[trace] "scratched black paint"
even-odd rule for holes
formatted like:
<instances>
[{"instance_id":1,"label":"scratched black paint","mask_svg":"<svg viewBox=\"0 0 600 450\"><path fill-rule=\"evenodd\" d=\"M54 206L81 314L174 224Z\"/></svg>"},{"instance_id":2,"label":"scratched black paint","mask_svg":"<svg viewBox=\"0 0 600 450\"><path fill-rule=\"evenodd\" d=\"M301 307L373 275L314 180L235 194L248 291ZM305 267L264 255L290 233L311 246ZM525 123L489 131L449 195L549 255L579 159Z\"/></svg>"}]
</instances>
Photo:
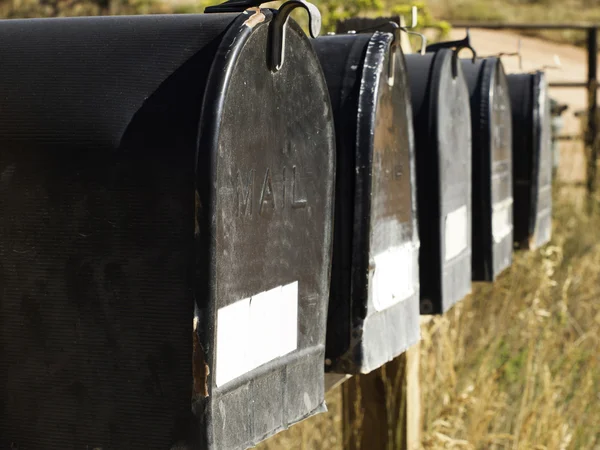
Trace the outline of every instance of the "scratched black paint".
<instances>
[{"instance_id":1,"label":"scratched black paint","mask_svg":"<svg viewBox=\"0 0 600 450\"><path fill-rule=\"evenodd\" d=\"M246 24L251 13L231 14L84 18L4 21L0 25L2 72L0 76L0 295L0 448L39 450L102 448L106 450L163 450L171 448L244 448L322 409L325 318L328 295L333 205L334 132L326 86L313 50L299 27L289 21L285 64L276 75L266 66L267 36L272 13L265 10L263 19ZM215 322L218 307L293 279L299 281L299 350L218 390L214 383ZM287 208L283 217L265 202L258 222L242 224L228 239L224 233L238 217L233 172L254 169L263 176L271 168L272 196L281 201L277 178L286 166L291 176L296 164L296 198L289 183L288 204L304 204L300 209ZM206 398L196 398L192 412L193 317L195 302L199 308L200 359L207 364ZM236 251L228 255L222 249L228 245Z\"/></svg>"},{"instance_id":2,"label":"scratched black paint","mask_svg":"<svg viewBox=\"0 0 600 450\"><path fill-rule=\"evenodd\" d=\"M407 60L415 127L419 232L421 239L420 264L421 314L442 314L471 292L471 122L468 90L459 61L454 76L453 63L454 54L451 50L444 49L425 55L407 55ZM450 213L467 210L461 225L448 233L445 227ZM458 238L464 245L456 255L446 255L446 249Z\"/></svg>"},{"instance_id":3,"label":"scratched black paint","mask_svg":"<svg viewBox=\"0 0 600 450\"><path fill-rule=\"evenodd\" d=\"M313 43L324 69L333 104L337 138L336 213L331 291L327 329L326 370L351 374L369 372L400 354L419 339L418 298L418 250L419 240L416 222L416 196L414 182L414 138L412 128L412 115L404 56L400 48L392 45L393 39L391 33L372 33L329 36L316 39ZM394 260L393 269L397 271L384 278L375 276L386 268L374 258L402 247L403 265ZM397 286L403 293L402 297L381 308L378 287L382 282Z\"/></svg>"},{"instance_id":4,"label":"scratched black paint","mask_svg":"<svg viewBox=\"0 0 600 450\"><path fill-rule=\"evenodd\" d=\"M491 281L512 263L513 244L512 219L513 202L512 167L512 113L507 81L501 61L497 58L478 59L474 64L471 59L462 59L462 67L469 90L471 102L471 116L473 136L472 147L472 169L473 244L472 261L473 281Z\"/></svg>"},{"instance_id":5,"label":"scratched black paint","mask_svg":"<svg viewBox=\"0 0 600 450\"><path fill-rule=\"evenodd\" d=\"M547 81L544 72L536 72L532 74L521 74L507 75L512 105L513 127L514 217L514 242L521 249L534 249L544 245L550 240L552 225L552 171L550 105L547 89Z\"/></svg>"}]
</instances>

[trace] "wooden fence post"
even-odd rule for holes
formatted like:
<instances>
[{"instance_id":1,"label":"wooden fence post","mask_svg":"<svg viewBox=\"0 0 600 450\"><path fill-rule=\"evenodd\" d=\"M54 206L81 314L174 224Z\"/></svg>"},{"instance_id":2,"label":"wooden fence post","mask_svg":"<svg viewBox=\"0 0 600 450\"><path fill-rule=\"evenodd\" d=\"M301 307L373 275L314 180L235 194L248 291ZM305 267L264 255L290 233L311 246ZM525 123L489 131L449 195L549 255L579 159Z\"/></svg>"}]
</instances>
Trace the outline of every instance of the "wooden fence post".
<instances>
[{"instance_id":1,"label":"wooden fence post","mask_svg":"<svg viewBox=\"0 0 600 450\"><path fill-rule=\"evenodd\" d=\"M420 348L418 343L402 355L380 368L368 374L355 376L346 381L342 386L343 402L343 423L344 449L353 450L417 450L421 448L421 432L422 426L421 397L419 376Z\"/></svg>"},{"instance_id":2,"label":"wooden fence post","mask_svg":"<svg viewBox=\"0 0 600 450\"><path fill-rule=\"evenodd\" d=\"M407 406L406 384L407 364L407 355L402 355L384 366L368 374L355 376L344 383L342 387L343 395L343 406L344 448L350 450L398 450L407 448L407 422L406 418Z\"/></svg>"}]
</instances>

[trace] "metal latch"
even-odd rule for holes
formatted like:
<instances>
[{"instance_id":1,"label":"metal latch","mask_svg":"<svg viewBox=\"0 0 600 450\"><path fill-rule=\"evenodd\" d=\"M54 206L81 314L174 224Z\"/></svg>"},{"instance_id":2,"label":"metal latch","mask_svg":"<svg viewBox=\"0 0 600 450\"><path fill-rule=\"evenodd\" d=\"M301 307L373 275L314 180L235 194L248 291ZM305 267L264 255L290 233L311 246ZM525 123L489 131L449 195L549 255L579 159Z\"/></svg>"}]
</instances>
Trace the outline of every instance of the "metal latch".
<instances>
[{"instance_id":1,"label":"metal latch","mask_svg":"<svg viewBox=\"0 0 600 450\"><path fill-rule=\"evenodd\" d=\"M355 31L350 31L347 33L364 33L373 31L390 32L393 36L393 40L390 47L390 51L391 55L389 60L388 77L388 84L393 87L396 62L396 48L401 47L401 33L404 32L410 35L414 35L421 38L421 47L419 53L424 55L427 44L427 39L425 35L410 30L418 26L418 11L416 6L413 6L411 10L412 15L411 26L403 26L393 21L389 20L368 28L362 29Z\"/></svg>"},{"instance_id":2,"label":"metal latch","mask_svg":"<svg viewBox=\"0 0 600 450\"><path fill-rule=\"evenodd\" d=\"M442 42L429 45L427 48L427 52L434 52L441 49L454 49L454 55L452 63L453 77L456 78L458 71L458 54L461 50L465 49L469 49L472 54L472 62L475 63L477 56L476 51L471 44L470 37L470 32L468 28L466 31L466 37L460 40Z\"/></svg>"},{"instance_id":3,"label":"metal latch","mask_svg":"<svg viewBox=\"0 0 600 450\"><path fill-rule=\"evenodd\" d=\"M309 20L309 30L311 38L316 38L320 33L322 21L321 15L319 10L316 6L309 2L304 0L290 0L281 5L278 10L273 10L274 16L270 24L269 33L269 55L270 69L275 72L279 71L283 65L285 54L286 24L292 11L298 8L302 8L307 11ZM222 4L206 8L204 13L223 13L242 12L250 8L260 7L264 0L229 0Z\"/></svg>"}]
</instances>

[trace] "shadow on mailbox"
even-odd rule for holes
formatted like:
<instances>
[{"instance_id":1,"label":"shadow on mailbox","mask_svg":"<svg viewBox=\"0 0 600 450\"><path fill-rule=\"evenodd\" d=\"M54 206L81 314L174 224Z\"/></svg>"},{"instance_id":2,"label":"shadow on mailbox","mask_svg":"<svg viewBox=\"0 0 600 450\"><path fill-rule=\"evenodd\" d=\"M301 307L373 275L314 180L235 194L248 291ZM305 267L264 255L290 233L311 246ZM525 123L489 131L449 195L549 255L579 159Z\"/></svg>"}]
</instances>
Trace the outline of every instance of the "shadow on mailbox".
<instances>
[{"instance_id":1,"label":"shadow on mailbox","mask_svg":"<svg viewBox=\"0 0 600 450\"><path fill-rule=\"evenodd\" d=\"M514 214L514 242L519 248L532 250L542 246L550 241L552 224L552 175L551 118L546 77L542 71L531 74L523 74L507 75L512 106L513 122L513 178Z\"/></svg>"},{"instance_id":2,"label":"shadow on mailbox","mask_svg":"<svg viewBox=\"0 0 600 450\"><path fill-rule=\"evenodd\" d=\"M513 245L513 197L512 174L512 120L510 98L506 76L500 58L491 57L474 61L466 59L462 60L462 68L470 92L472 128L472 263L473 281L491 281L512 263Z\"/></svg>"},{"instance_id":3,"label":"shadow on mailbox","mask_svg":"<svg viewBox=\"0 0 600 450\"><path fill-rule=\"evenodd\" d=\"M351 34L321 37L312 42L322 63L332 100L337 136L336 215L331 290L327 330L326 367L328 371L347 373L366 373L394 358L420 339L419 324L418 237L414 183L414 142L409 92L404 57L392 34L377 32L365 34Z\"/></svg>"},{"instance_id":4,"label":"shadow on mailbox","mask_svg":"<svg viewBox=\"0 0 600 450\"><path fill-rule=\"evenodd\" d=\"M420 260L421 314L442 314L471 292L471 122L468 90L460 64L454 51L447 49L441 49L424 55L406 55L415 125L419 234L421 241Z\"/></svg>"},{"instance_id":5,"label":"shadow on mailbox","mask_svg":"<svg viewBox=\"0 0 600 450\"><path fill-rule=\"evenodd\" d=\"M327 86L308 38L294 22L289 22L278 68L270 65L268 37L278 12L255 10L239 14L217 14L2 21L0 139L0 258L0 433L2 444L24 449L101 448L107 449L244 448L323 409L323 365L331 251L335 152L334 131Z\"/></svg>"}]
</instances>

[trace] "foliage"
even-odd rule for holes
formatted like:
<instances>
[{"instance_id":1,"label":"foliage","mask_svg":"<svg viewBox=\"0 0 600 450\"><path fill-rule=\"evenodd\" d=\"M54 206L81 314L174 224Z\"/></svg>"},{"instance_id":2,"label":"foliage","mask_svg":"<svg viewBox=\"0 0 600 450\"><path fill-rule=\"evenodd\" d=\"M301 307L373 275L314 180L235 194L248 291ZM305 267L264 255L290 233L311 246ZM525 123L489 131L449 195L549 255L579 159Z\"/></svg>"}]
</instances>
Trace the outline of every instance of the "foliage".
<instances>
[{"instance_id":1,"label":"foliage","mask_svg":"<svg viewBox=\"0 0 600 450\"><path fill-rule=\"evenodd\" d=\"M329 31L334 31L335 25L338 21L366 13L382 13L384 5L382 0L357 0L353 1L341 0L319 0L314 2L319 8L322 14L324 30Z\"/></svg>"},{"instance_id":2,"label":"foliage","mask_svg":"<svg viewBox=\"0 0 600 450\"><path fill-rule=\"evenodd\" d=\"M133 14L169 13L174 11L168 3L164 3L158 0L5 0L0 2L0 16L7 18L63 17L70 16L91 16L100 15Z\"/></svg>"},{"instance_id":3,"label":"foliage","mask_svg":"<svg viewBox=\"0 0 600 450\"><path fill-rule=\"evenodd\" d=\"M451 29L451 25L446 21L437 20L433 15L431 10L424 0L417 2L394 5L391 10L393 15L405 16L403 17L409 18L411 15L412 6L416 6L418 10L418 26L414 31L421 32L425 32L425 29L430 28L436 29L438 32L437 40L445 39L448 35Z\"/></svg>"},{"instance_id":4,"label":"foliage","mask_svg":"<svg viewBox=\"0 0 600 450\"><path fill-rule=\"evenodd\" d=\"M96 15L119 14L185 13L200 13L207 6L222 2L226 0L191 0L187 1L159 0L0 0L0 16L8 18L17 18ZM450 28L449 23L442 21L436 21L431 12L424 1L412 2L405 0L312 0L320 9L323 19L323 32L334 31L336 23L341 20L360 15L367 16L388 14L410 16L412 4L416 5L419 10L420 30L425 26L436 28L442 36L446 36ZM306 20L302 15L296 16L302 24ZM268 5L277 7L280 2L272 2Z\"/></svg>"}]
</instances>

